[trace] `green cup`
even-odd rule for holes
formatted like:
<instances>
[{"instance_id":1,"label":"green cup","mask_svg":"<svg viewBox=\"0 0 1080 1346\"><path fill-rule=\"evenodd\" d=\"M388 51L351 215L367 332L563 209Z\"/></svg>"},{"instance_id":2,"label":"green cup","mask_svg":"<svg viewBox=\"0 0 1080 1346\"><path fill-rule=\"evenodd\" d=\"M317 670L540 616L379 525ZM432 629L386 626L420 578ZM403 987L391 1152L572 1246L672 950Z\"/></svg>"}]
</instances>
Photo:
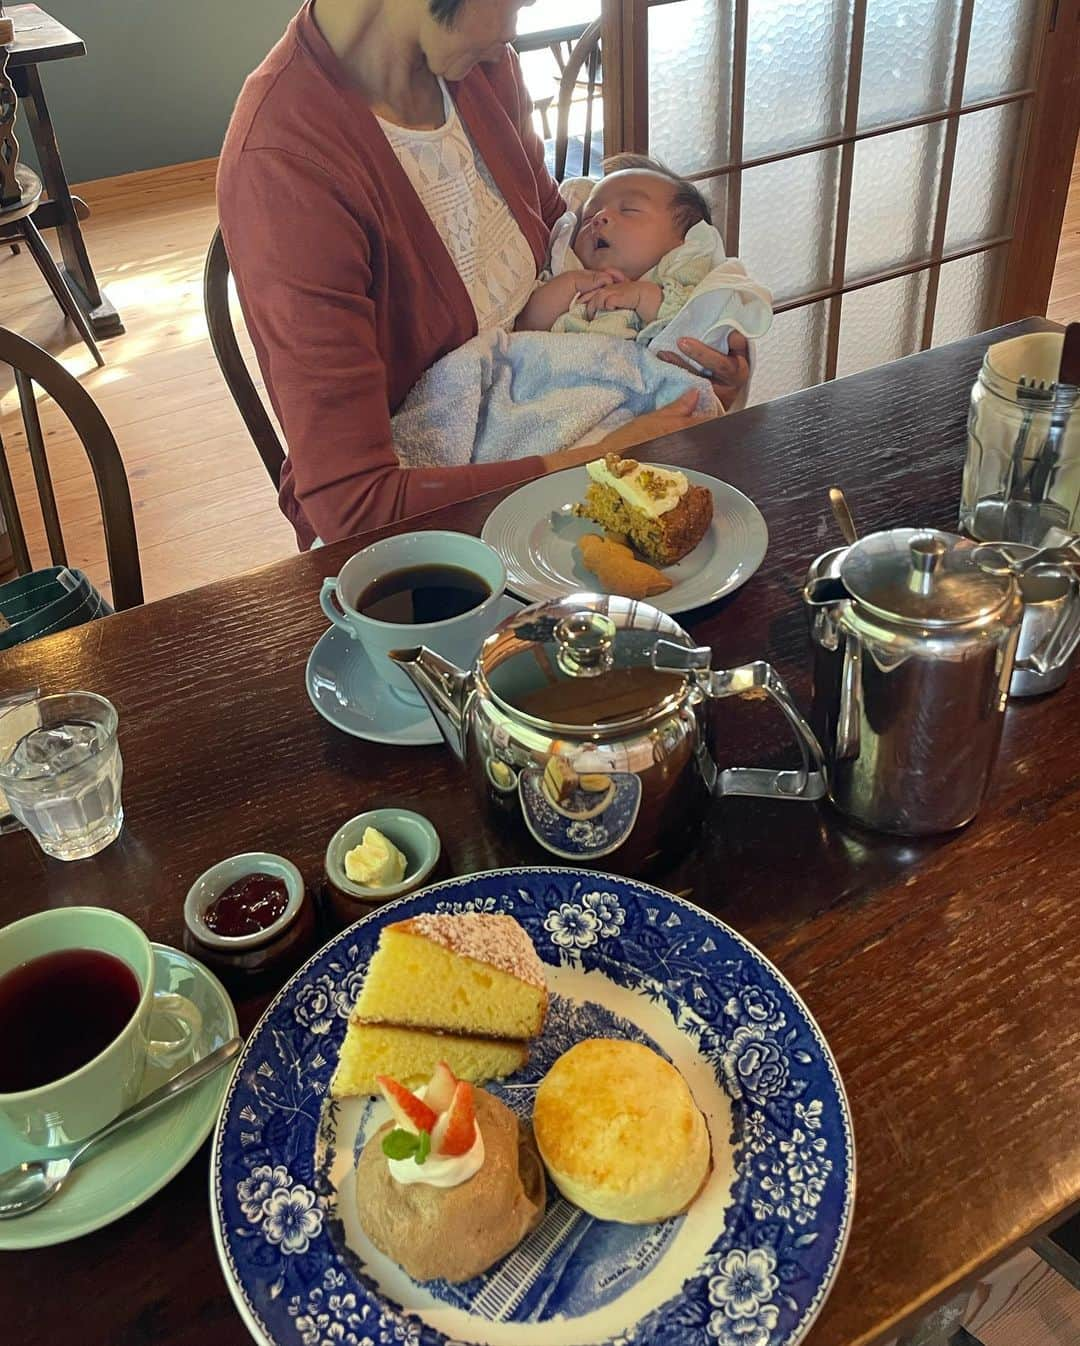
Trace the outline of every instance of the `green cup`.
<instances>
[{"instance_id":1,"label":"green cup","mask_svg":"<svg viewBox=\"0 0 1080 1346\"><path fill-rule=\"evenodd\" d=\"M106 908L74 907L44 911L0 928L0 978L17 967L43 955L69 949L94 950L111 954L129 965L139 983L140 997L133 1015L117 1037L95 1057L70 1074L35 1088L13 1093L0 1093L0 1117L23 1142L42 1148L66 1145L90 1136L137 1100L148 1054L157 1065L169 1066L189 1049L202 1024L199 1009L184 997L153 989L153 947L138 926L124 916ZM171 1025L177 1035L171 1041L151 1041L151 1015ZM24 1031L33 1035L36 1026L28 1023Z\"/></svg>"}]
</instances>

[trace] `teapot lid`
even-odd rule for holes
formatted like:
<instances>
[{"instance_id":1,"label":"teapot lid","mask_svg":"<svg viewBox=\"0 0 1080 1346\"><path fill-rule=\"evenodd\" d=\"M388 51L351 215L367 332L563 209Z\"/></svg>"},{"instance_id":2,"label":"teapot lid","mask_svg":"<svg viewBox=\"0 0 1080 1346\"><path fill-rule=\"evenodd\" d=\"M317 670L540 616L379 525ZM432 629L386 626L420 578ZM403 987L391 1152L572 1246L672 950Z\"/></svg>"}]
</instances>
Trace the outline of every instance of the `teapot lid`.
<instances>
[{"instance_id":1,"label":"teapot lid","mask_svg":"<svg viewBox=\"0 0 1080 1346\"><path fill-rule=\"evenodd\" d=\"M961 625L983 619L998 611L1011 596L1015 583L1009 575L994 575L981 568L975 558L976 544L953 534L932 529L901 528L872 534L852 544L840 564L840 577L847 592L858 602L884 616L907 623L935 626Z\"/></svg>"},{"instance_id":2,"label":"teapot lid","mask_svg":"<svg viewBox=\"0 0 1080 1346\"><path fill-rule=\"evenodd\" d=\"M574 734L594 729L605 731L635 725L674 708L684 695L688 672L654 667L653 655L658 642L693 650L691 637L669 616L641 600L579 592L531 606L504 621L483 644L478 661L478 684L518 718Z\"/></svg>"}]
</instances>

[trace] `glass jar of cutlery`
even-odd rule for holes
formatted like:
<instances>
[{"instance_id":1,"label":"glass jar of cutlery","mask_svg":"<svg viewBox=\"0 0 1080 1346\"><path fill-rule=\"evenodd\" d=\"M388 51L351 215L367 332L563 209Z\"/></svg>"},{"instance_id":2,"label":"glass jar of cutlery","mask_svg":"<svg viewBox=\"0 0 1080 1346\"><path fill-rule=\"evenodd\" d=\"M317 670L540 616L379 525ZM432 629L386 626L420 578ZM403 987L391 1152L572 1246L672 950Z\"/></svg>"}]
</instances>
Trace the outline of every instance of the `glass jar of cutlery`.
<instances>
[{"instance_id":1,"label":"glass jar of cutlery","mask_svg":"<svg viewBox=\"0 0 1080 1346\"><path fill-rule=\"evenodd\" d=\"M1059 545L1080 531L1080 386L1059 379L1063 341L1061 333L1047 332L1026 335L989 347L972 393L960 516L961 528L980 541L1013 541L1037 546Z\"/></svg>"}]
</instances>

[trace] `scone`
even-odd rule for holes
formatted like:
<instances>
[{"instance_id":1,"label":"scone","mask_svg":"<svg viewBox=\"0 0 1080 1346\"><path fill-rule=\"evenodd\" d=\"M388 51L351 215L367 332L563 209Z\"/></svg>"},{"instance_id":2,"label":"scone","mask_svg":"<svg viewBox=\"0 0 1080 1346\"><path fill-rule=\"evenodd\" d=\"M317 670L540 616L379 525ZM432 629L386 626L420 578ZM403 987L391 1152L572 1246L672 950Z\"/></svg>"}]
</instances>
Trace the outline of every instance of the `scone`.
<instances>
[{"instance_id":1,"label":"scone","mask_svg":"<svg viewBox=\"0 0 1080 1346\"><path fill-rule=\"evenodd\" d=\"M639 552L653 565L664 567L673 564L691 552L705 536L713 517L713 497L705 487L690 484L684 473L609 454L605 458L592 461L585 466L590 479L584 502L577 507L577 513L598 523L609 531L625 535Z\"/></svg>"},{"instance_id":2,"label":"scone","mask_svg":"<svg viewBox=\"0 0 1080 1346\"><path fill-rule=\"evenodd\" d=\"M711 1170L711 1145L705 1121L680 1073L650 1048L625 1040L591 1039L580 1042L559 1058L537 1089L532 1123L539 1152L556 1186L566 1198L596 1218L632 1224L651 1223L681 1214L701 1191Z\"/></svg>"},{"instance_id":3,"label":"scone","mask_svg":"<svg viewBox=\"0 0 1080 1346\"><path fill-rule=\"evenodd\" d=\"M334 1098L377 1093L376 1074L384 1072L411 1088L429 1076L439 1061L445 1059L458 1078L474 1082L503 1077L521 1068L528 1056L528 1041L541 1031L547 1006L547 990L541 962L523 928L510 916L467 913L456 915L425 914L384 927L349 1022L330 1090Z\"/></svg>"}]
</instances>

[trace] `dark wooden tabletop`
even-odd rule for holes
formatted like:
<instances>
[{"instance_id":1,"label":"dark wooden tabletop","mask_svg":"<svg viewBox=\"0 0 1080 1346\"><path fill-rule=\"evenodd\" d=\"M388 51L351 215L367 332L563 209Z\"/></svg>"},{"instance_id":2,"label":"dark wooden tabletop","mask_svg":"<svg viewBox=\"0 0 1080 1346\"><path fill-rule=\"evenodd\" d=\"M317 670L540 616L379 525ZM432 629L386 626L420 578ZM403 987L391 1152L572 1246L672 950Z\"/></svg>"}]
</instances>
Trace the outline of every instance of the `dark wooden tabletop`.
<instances>
[{"instance_id":1,"label":"dark wooden tabletop","mask_svg":"<svg viewBox=\"0 0 1080 1346\"><path fill-rule=\"evenodd\" d=\"M1055 696L1009 706L997 773L981 814L966 830L945 839L906 842L850 828L827 806L728 798L713 807L698 850L657 880L718 914L760 947L797 986L833 1046L853 1107L859 1165L854 1231L834 1289L808 1339L812 1346L850 1346L890 1338L901 1323L1077 1206L1080 1196L1080 674ZM328 838L342 820L367 807L398 802L424 811L439 829L455 874L533 859L488 828L463 790L460 769L442 748L396 750L349 739L315 715L304 692L304 660L325 625L316 600L320 583L356 549L346 542L0 655L0 693L34 683L50 691L86 686L109 696L120 709L127 822L120 840L93 861L67 865L44 858L24 833L0 837L0 918L78 902L112 905L136 919L154 940L179 943L183 893L198 872L229 853L265 847L292 857L315 882ZM955 527L969 391L988 339L984 336L790 397L665 440L649 456L716 473L752 496L768 520L771 546L762 568L738 594L685 620L724 665L767 656L806 705L810 653L799 591L809 559L837 542L826 487L844 485L862 531L898 525ZM69 1340L76 1311L80 1346L231 1346L246 1339L218 1269L210 1231L206 1147L166 1189L113 1226L58 1248L2 1255L0 1317L24 1344ZM733 761L759 760L784 748L779 718L744 703L723 702L716 728ZM498 497L488 496L410 522L410 527L451 527L476 533ZM238 995L242 1025L250 1029L263 998Z\"/></svg>"},{"instance_id":2,"label":"dark wooden tabletop","mask_svg":"<svg viewBox=\"0 0 1080 1346\"><path fill-rule=\"evenodd\" d=\"M5 5L4 12L14 23L14 41L7 47L10 53L9 68L14 69L18 67L86 55L86 46L81 38L35 4Z\"/></svg>"}]
</instances>

